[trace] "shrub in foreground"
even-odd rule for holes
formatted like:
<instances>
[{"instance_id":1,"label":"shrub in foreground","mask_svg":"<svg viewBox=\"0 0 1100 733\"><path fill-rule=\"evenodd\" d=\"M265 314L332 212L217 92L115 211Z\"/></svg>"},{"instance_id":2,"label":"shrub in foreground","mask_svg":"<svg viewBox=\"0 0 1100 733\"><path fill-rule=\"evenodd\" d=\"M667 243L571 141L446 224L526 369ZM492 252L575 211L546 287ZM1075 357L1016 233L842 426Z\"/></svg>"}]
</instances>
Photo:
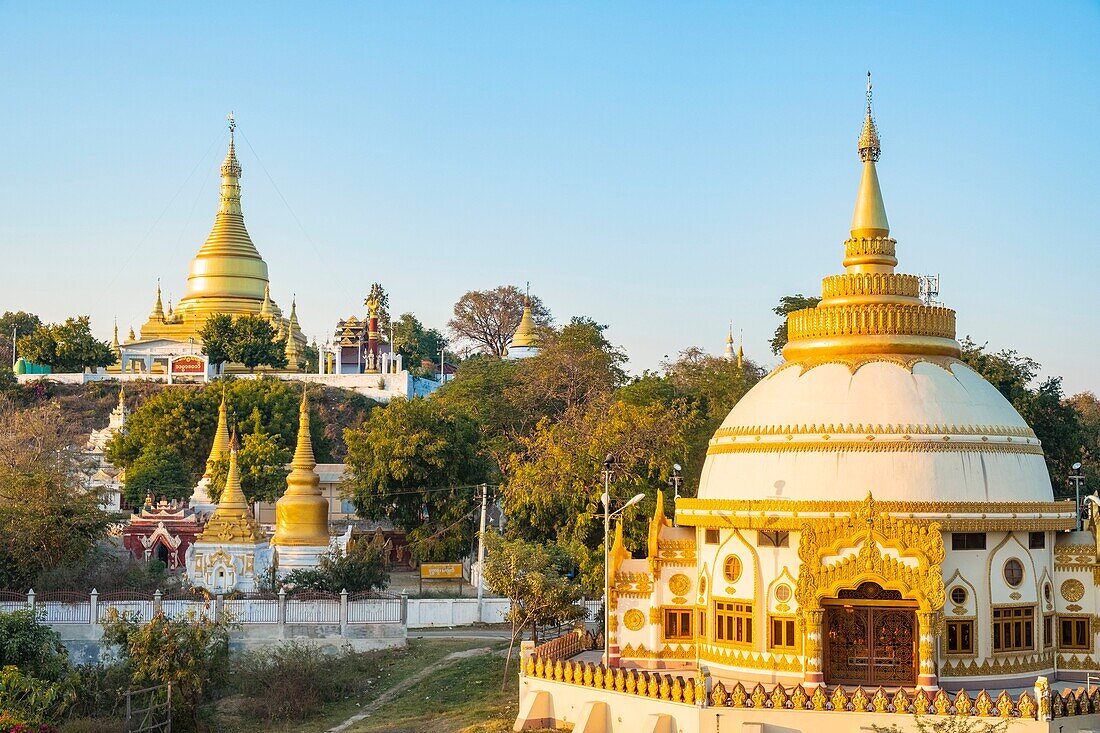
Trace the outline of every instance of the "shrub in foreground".
<instances>
[{"instance_id":1,"label":"shrub in foreground","mask_svg":"<svg viewBox=\"0 0 1100 733\"><path fill-rule=\"evenodd\" d=\"M326 703L343 699L358 689L353 675L345 671L347 654L337 655L327 654L317 646L294 642L261 652L247 652L236 659L232 677L236 691L244 697L244 712L266 721L277 721L303 719L315 712Z\"/></svg>"}]
</instances>

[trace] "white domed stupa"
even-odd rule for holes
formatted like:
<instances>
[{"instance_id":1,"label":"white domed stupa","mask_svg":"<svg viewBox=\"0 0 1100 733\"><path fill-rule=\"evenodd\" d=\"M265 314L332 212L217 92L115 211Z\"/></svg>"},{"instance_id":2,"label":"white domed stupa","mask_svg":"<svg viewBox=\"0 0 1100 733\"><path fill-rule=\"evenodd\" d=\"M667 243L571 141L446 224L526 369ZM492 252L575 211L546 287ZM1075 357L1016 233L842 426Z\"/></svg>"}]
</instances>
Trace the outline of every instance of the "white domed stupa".
<instances>
[{"instance_id":1,"label":"white domed stupa","mask_svg":"<svg viewBox=\"0 0 1100 733\"><path fill-rule=\"evenodd\" d=\"M876 168L880 147L868 87L867 112L858 144L862 172L850 237L844 244L843 273L824 278L820 304L789 315L785 361L741 399L711 439L697 497L677 500L675 527L658 511L651 524L647 560L632 560L619 544L611 554L615 578L609 639L610 662L638 668L696 670L726 684L840 685L914 689L1003 688L1032 685L1037 675L1054 675L1060 629L1054 589L1064 587L1054 562L1056 538L1076 525L1074 505L1054 501L1040 440L1009 402L990 384L961 361L953 310L921 301L917 276L896 273L896 242L891 236ZM1071 613L1083 606L1057 601Z\"/></svg>"}]
</instances>

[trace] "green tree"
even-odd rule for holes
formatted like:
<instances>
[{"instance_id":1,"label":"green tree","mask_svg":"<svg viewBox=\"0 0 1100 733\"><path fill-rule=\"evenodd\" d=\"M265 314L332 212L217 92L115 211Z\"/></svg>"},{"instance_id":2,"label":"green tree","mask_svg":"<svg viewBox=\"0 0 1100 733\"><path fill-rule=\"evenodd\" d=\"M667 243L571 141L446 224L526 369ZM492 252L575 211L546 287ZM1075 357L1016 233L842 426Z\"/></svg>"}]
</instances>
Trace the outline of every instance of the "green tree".
<instances>
[{"instance_id":1,"label":"green tree","mask_svg":"<svg viewBox=\"0 0 1100 733\"><path fill-rule=\"evenodd\" d=\"M281 445L277 438L264 430L259 409L255 408L252 415L253 431L244 435L238 458L242 491L250 502L264 501L275 502L286 489L287 466L292 458L292 452ZM211 497L216 501L220 498L228 473L229 460L214 461L209 490Z\"/></svg>"},{"instance_id":2,"label":"green tree","mask_svg":"<svg viewBox=\"0 0 1100 733\"><path fill-rule=\"evenodd\" d=\"M49 366L57 373L81 372L86 368L106 367L114 364L116 360L109 343L95 339L90 330L90 320L88 316L75 317L58 324L42 325L31 333L18 339L18 348L20 355L33 362Z\"/></svg>"},{"instance_id":3,"label":"green tree","mask_svg":"<svg viewBox=\"0 0 1100 733\"><path fill-rule=\"evenodd\" d=\"M423 560L451 560L463 554L469 546L469 522L474 506L472 485L485 481L486 464L478 451L478 428L471 418L434 399L395 399L384 407L376 408L362 428L344 431L350 475L345 481L349 498L354 498L360 515L373 518L385 516L407 532L414 555Z\"/></svg>"},{"instance_id":4,"label":"green tree","mask_svg":"<svg viewBox=\"0 0 1100 733\"><path fill-rule=\"evenodd\" d=\"M203 350L209 360L220 372L225 362L229 361L237 342L237 332L232 318L229 314L217 313L208 317L199 333L201 339L203 343Z\"/></svg>"},{"instance_id":5,"label":"green tree","mask_svg":"<svg viewBox=\"0 0 1100 733\"><path fill-rule=\"evenodd\" d=\"M225 379L214 385L164 390L149 398L127 418L127 430L114 436L107 446L106 457L117 466L129 468L142 452L151 447L176 450L184 461L192 486L204 472L216 429L218 409L224 387L231 429L254 420L254 413L258 410L263 431L272 437L280 449L291 450L296 443L301 386L271 378L252 380ZM332 462L334 439L339 439L337 413L347 408L351 419L357 420L374 404L361 396L337 390L327 390L312 402L311 439L318 462ZM328 419L318 419L318 411L329 408ZM327 433L328 428L334 430L331 438Z\"/></svg>"},{"instance_id":6,"label":"green tree","mask_svg":"<svg viewBox=\"0 0 1100 733\"><path fill-rule=\"evenodd\" d=\"M989 351L986 344L978 345L969 336L961 340L962 352L961 359L1001 392L1034 431L1041 442L1056 498L1067 498L1074 495L1067 483L1072 464L1080 460L1084 442L1077 411L1063 396L1060 377L1050 377L1039 383L1037 387L1032 386L1039 373L1040 365L1032 359L1018 354L1015 350Z\"/></svg>"},{"instance_id":7,"label":"green tree","mask_svg":"<svg viewBox=\"0 0 1100 733\"><path fill-rule=\"evenodd\" d=\"M60 722L74 701L75 695L71 684L51 682L34 677L14 666L0 667L0 728L6 731L23 731L56 730L49 726Z\"/></svg>"},{"instance_id":8,"label":"green tree","mask_svg":"<svg viewBox=\"0 0 1100 733\"><path fill-rule=\"evenodd\" d=\"M478 347L488 354L498 357L503 356L522 316L525 294L519 288L509 285L483 291L470 291L463 295L453 306L453 316L447 324L456 340ZM531 309L536 325L545 327L550 321L550 312L537 296L530 296Z\"/></svg>"},{"instance_id":9,"label":"green tree","mask_svg":"<svg viewBox=\"0 0 1100 733\"><path fill-rule=\"evenodd\" d=\"M0 316L0 368L12 367L15 359L12 351L13 341L13 336L29 335L42 326L40 318L36 315L21 311L11 312L9 311Z\"/></svg>"},{"instance_id":10,"label":"green tree","mask_svg":"<svg viewBox=\"0 0 1100 733\"><path fill-rule=\"evenodd\" d=\"M579 561L585 586L595 590L603 586L603 539L601 465L606 455L614 457L615 467L610 493L615 504L643 492L649 498L624 513L624 529L628 547L644 547L649 517L654 514L657 489L665 486L673 463L683 461L686 449L685 428L692 418L691 411L680 401L668 407L659 403L637 406L607 396L572 408L557 421L543 420L531 435L521 439L522 450L514 454L503 487L504 508L509 520L507 534L533 542L568 544Z\"/></svg>"},{"instance_id":11,"label":"green tree","mask_svg":"<svg viewBox=\"0 0 1100 733\"><path fill-rule=\"evenodd\" d=\"M29 608L8 613L0 612L0 667L17 666L23 673L38 679L55 682L60 681L71 672L68 662L68 654L57 633L50 626L39 622L35 612Z\"/></svg>"},{"instance_id":12,"label":"green tree","mask_svg":"<svg viewBox=\"0 0 1100 733\"><path fill-rule=\"evenodd\" d=\"M267 366L278 369L286 367L286 337L278 338L275 328L267 318L245 314L234 319L233 328L235 336L229 355L230 360L241 364L252 373L259 366Z\"/></svg>"},{"instance_id":13,"label":"green tree","mask_svg":"<svg viewBox=\"0 0 1100 733\"><path fill-rule=\"evenodd\" d=\"M486 555L483 574L485 585L493 592L511 600L510 608L506 616L512 627L508 659L515 642L528 627L537 645L539 626L558 625L583 618L584 609L576 604L582 593L580 586L566 577L566 573L573 564L572 559L560 548L554 545L514 539L508 540L493 532L486 532L485 537ZM507 660L503 677L508 676Z\"/></svg>"},{"instance_id":14,"label":"green tree","mask_svg":"<svg viewBox=\"0 0 1100 733\"><path fill-rule=\"evenodd\" d=\"M158 612L145 624L131 617L119 616L113 608L111 615L104 624L104 639L119 648L120 656L128 669L132 686L137 688L161 685L171 682L173 686L173 730L191 731L197 728L199 706L204 700L208 690L224 680L228 669L228 648L230 621L216 620L190 613L183 617L169 618Z\"/></svg>"},{"instance_id":15,"label":"green tree","mask_svg":"<svg viewBox=\"0 0 1100 733\"><path fill-rule=\"evenodd\" d=\"M351 544L346 554L337 549L321 557L317 568L293 570L282 580L285 586L298 590L309 590L333 593L339 593L345 590L352 593L383 589L388 585L389 577L382 551L365 540Z\"/></svg>"},{"instance_id":16,"label":"green tree","mask_svg":"<svg viewBox=\"0 0 1100 733\"><path fill-rule=\"evenodd\" d=\"M782 317L783 321L777 328L770 342L770 346L773 354L780 355L788 340L787 325L787 316L793 312L807 308L815 307L822 299L814 296L806 296L802 294L796 294L782 297L778 305L772 309L775 314Z\"/></svg>"},{"instance_id":17,"label":"green tree","mask_svg":"<svg viewBox=\"0 0 1100 733\"><path fill-rule=\"evenodd\" d=\"M10 368L0 366L0 394L15 392L19 387L18 379Z\"/></svg>"},{"instance_id":18,"label":"green tree","mask_svg":"<svg viewBox=\"0 0 1100 733\"><path fill-rule=\"evenodd\" d=\"M26 590L43 572L78 563L106 533L109 519L98 505L99 497L93 492L86 491L80 471L82 455L70 447L79 439L71 421L58 404L49 401L19 411L8 399L0 397L0 588Z\"/></svg>"},{"instance_id":19,"label":"green tree","mask_svg":"<svg viewBox=\"0 0 1100 733\"><path fill-rule=\"evenodd\" d=\"M1090 493L1100 490L1100 401L1093 392L1085 392L1074 396L1068 400L1077 413L1082 446L1082 451L1080 461L1083 465L1082 470L1085 479L1084 485Z\"/></svg>"},{"instance_id":20,"label":"green tree","mask_svg":"<svg viewBox=\"0 0 1100 733\"><path fill-rule=\"evenodd\" d=\"M514 394L521 384L520 361L511 361L485 355L476 355L462 362L454 378L433 394L432 399L448 406L450 410L470 416L478 425L480 449L501 473L506 469L511 455L518 447L517 438L539 417L524 413L508 395Z\"/></svg>"},{"instance_id":21,"label":"green tree","mask_svg":"<svg viewBox=\"0 0 1100 733\"><path fill-rule=\"evenodd\" d=\"M411 313L405 313L391 325L396 352L404 357L406 366L410 371L419 372L423 361L428 361L438 365L441 351L446 345L446 338L435 328L427 328ZM433 367L429 372L434 373Z\"/></svg>"},{"instance_id":22,"label":"green tree","mask_svg":"<svg viewBox=\"0 0 1100 733\"><path fill-rule=\"evenodd\" d=\"M178 451L170 447L151 445L126 469L125 493L127 501L133 506L139 506L148 494L156 498L179 499L187 498L192 492L193 483L187 467Z\"/></svg>"}]
</instances>

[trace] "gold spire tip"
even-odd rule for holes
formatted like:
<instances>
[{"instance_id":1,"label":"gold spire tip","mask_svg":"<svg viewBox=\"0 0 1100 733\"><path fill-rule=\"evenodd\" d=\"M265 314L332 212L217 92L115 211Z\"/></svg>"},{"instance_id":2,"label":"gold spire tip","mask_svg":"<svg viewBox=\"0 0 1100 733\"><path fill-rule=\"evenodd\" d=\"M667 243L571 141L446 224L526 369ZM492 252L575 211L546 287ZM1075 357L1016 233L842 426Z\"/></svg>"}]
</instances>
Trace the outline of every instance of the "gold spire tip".
<instances>
[{"instance_id":1,"label":"gold spire tip","mask_svg":"<svg viewBox=\"0 0 1100 733\"><path fill-rule=\"evenodd\" d=\"M881 153L880 140L874 120L872 109L872 91L871 72L868 70L867 85L867 103L865 119L858 142L858 149L860 157L863 162L877 162Z\"/></svg>"}]
</instances>

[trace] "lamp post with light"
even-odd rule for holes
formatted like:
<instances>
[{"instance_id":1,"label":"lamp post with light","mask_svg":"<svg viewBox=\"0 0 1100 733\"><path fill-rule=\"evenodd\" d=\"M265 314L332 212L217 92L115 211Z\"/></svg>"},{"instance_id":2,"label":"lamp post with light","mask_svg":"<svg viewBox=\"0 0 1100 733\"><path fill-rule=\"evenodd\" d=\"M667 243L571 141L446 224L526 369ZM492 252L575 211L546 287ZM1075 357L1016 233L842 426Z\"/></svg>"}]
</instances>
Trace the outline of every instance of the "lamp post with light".
<instances>
[{"instance_id":1,"label":"lamp post with light","mask_svg":"<svg viewBox=\"0 0 1100 733\"><path fill-rule=\"evenodd\" d=\"M1075 486L1076 530L1080 531L1082 527L1081 516L1081 484L1084 478L1080 473L1082 465L1079 461L1072 465L1073 474L1068 478L1073 481Z\"/></svg>"},{"instance_id":2,"label":"lamp post with light","mask_svg":"<svg viewBox=\"0 0 1100 733\"><path fill-rule=\"evenodd\" d=\"M644 493L637 494L614 512L610 511L610 501L609 486L615 463L613 456L609 454L604 460L602 474L604 489L601 500L604 511L604 564L605 568L604 629L605 642L604 649L604 664L611 666L610 596L610 589L611 579L610 574L609 555L610 519L646 498Z\"/></svg>"},{"instance_id":3,"label":"lamp post with light","mask_svg":"<svg viewBox=\"0 0 1100 733\"><path fill-rule=\"evenodd\" d=\"M682 476L681 474L682 468L680 464L674 462L673 469L668 481L669 485L673 488L674 496L674 505L673 526L676 526L675 507L675 503L679 496L679 491L682 484Z\"/></svg>"}]
</instances>

